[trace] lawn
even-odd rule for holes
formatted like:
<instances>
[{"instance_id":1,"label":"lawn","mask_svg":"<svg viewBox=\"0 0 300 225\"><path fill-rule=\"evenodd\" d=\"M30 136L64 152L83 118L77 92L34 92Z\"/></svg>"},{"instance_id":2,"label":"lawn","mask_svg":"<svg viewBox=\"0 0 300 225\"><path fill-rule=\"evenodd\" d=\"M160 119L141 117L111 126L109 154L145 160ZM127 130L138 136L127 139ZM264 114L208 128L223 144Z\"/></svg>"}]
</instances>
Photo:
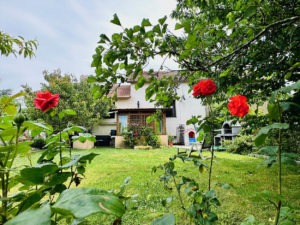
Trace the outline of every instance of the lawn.
<instances>
[{"instance_id":1,"label":"lawn","mask_svg":"<svg viewBox=\"0 0 300 225\"><path fill-rule=\"evenodd\" d=\"M158 180L163 171L158 170L156 173L152 173L152 167L167 162L170 156L176 155L176 148L167 148L152 150L137 150L102 148L97 148L90 150L75 150L74 154L93 152L99 154L87 167L86 178L82 180L80 187L95 187L108 190L113 189L117 190L127 177L131 177L130 183L126 189L125 195L132 195L137 194L138 209L127 211L122 220L124 225L149 224L156 218L166 213L171 212L176 214L176 220L177 224L190 224L187 217L180 208L178 199L175 191L168 191L163 188L163 184ZM239 224L249 215L254 215L257 220L269 225L275 214L275 208L263 197L262 192L266 190L275 192L277 179L276 165L270 168L263 165L263 159L232 154L225 152L216 152L216 156L213 168L212 187L216 191L221 204L215 211L219 218L218 224L228 225ZM300 167L290 165L283 168L283 180L284 206L288 206L295 209L300 209ZM200 173L191 162L184 163L180 160L176 160L176 169L179 175L196 178L202 186L203 191L207 189L208 172ZM89 220L89 224L111 224L112 218L108 216L93 215ZM165 207L162 206L161 201L169 197L173 197L173 201ZM37 157L40 153L34 153L33 159Z\"/></svg>"}]
</instances>

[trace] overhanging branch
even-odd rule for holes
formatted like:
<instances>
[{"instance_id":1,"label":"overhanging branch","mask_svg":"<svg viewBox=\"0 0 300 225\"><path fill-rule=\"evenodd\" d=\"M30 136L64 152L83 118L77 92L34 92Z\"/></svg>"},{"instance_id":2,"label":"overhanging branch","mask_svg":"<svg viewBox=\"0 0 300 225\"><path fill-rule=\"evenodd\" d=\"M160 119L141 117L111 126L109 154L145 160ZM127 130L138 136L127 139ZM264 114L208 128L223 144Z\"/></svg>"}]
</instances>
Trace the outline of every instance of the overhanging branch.
<instances>
[{"instance_id":1,"label":"overhanging branch","mask_svg":"<svg viewBox=\"0 0 300 225\"><path fill-rule=\"evenodd\" d=\"M215 61L208 65L208 67L211 67L217 64L222 61L223 61L232 56L233 56L242 50L247 48L254 42L262 36L268 31L272 29L274 27L279 26L277 25L285 26L293 22L300 20L300 16L296 16L294 17L286 18L286 19L278 21L267 26L252 39L246 43L236 49L232 52L221 58Z\"/></svg>"}]
</instances>

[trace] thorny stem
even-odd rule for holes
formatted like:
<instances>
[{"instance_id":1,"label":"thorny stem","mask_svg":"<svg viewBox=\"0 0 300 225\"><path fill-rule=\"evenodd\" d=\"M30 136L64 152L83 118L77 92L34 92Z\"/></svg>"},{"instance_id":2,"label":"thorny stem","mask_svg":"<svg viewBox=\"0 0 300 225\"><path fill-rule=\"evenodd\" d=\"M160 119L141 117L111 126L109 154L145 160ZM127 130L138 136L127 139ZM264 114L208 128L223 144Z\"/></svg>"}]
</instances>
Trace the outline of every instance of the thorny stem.
<instances>
[{"instance_id":1,"label":"thorny stem","mask_svg":"<svg viewBox=\"0 0 300 225\"><path fill-rule=\"evenodd\" d=\"M179 198L181 204L181 208L185 210L185 208L182 198L180 191L177 187L177 185L175 177L173 175L173 181L175 185Z\"/></svg>"}]
</instances>

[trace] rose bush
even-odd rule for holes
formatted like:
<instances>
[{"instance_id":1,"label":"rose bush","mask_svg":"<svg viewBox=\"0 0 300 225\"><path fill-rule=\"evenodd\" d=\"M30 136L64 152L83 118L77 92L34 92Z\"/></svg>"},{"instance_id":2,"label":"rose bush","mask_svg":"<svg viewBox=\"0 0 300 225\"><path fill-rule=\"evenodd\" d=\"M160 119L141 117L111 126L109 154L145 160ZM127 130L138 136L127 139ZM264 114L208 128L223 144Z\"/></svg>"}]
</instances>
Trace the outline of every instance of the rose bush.
<instances>
[{"instance_id":1,"label":"rose bush","mask_svg":"<svg viewBox=\"0 0 300 225\"><path fill-rule=\"evenodd\" d=\"M247 102L247 98L245 96L239 95L235 95L237 96L234 96L229 99L228 108L231 114L235 116L242 117L244 117L249 111L249 106Z\"/></svg>"},{"instance_id":2,"label":"rose bush","mask_svg":"<svg viewBox=\"0 0 300 225\"><path fill-rule=\"evenodd\" d=\"M216 90L216 85L213 80L209 79L201 79L197 84L193 86L193 96L196 97L203 95L204 96L208 96L213 94Z\"/></svg>"},{"instance_id":3,"label":"rose bush","mask_svg":"<svg viewBox=\"0 0 300 225\"><path fill-rule=\"evenodd\" d=\"M58 95L60 94L51 94L49 91L43 92L40 91L36 93L36 97L34 100L34 104L36 108L42 110L40 111L45 112L52 108L56 107L58 105L60 96Z\"/></svg>"}]
</instances>

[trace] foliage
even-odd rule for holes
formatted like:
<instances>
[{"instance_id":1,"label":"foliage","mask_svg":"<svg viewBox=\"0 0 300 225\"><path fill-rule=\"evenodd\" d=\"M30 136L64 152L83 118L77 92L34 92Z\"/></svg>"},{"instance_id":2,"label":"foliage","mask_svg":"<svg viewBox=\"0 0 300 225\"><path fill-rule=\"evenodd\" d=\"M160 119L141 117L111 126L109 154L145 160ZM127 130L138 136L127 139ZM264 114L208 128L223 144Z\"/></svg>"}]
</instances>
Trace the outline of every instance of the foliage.
<instances>
[{"instance_id":1,"label":"foliage","mask_svg":"<svg viewBox=\"0 0 300 225\"><path fill-rule=\"evenodd\" d=\"M173 142L175 139L176 138L172 135L168 135L168 142L174 143Z\"/></svg>"},{"instance_id":2,"label":"foliage","mask_svg":"<svg viewBox=\"0 0 300 225\"><path fill-rule=\"evenodd\" d=\"M141 24L130 28L123 28L118 16L114 15L112 22L122 28L122 32L113 34L110 38L101 33L99 44L93 57L92 65L95 69L96 76L89 79L93 81L106 82L102 85L110 86L118 80L124 81L131 75L142 80L142 70L149 60L157 56L170 57L174 58L179 64L181 71L175 81L182 77L187 79L191 84L195 84L201 76L215 78L221 91L229 94L238 93L247 96L251 103L266 100L274 89L284 86L287 81L296 81L299 70L299 55L297 51L299 40L299 29L296 25L299 21L299 3L295 1L233 1L217 1L209 3L205 1L195 1L179 0L176 8L172 14L173 19L178 21L175 28L182 31L183 35L176 36L170 32L166 23L166 17L159 19L158 24L153 24L145 18ZM147 96L152 97L159 101L172 97L172 93L165 95L160 94L176 86L176 82L155 79L156 74L152 72L151 84L147 91ZM123 73L115 73L120 70L126 71ZM166 87L162 91L161 87ZM261 95L261 99L256 98Z\"/></svg>"},{"instance_id":3,"label":"foliage","mask_svg":"<svg viewBox=\"0 0 300 225\"><path fill-rule=\"evenodd\" d=\"M7 33L0 31L0 51L1 55L8 56L11 54L15 55L15 56L19 55L23 55L25 59L27 57L31 58L33 55L34 57L34 52L37 48L37 41L35 40L31 40L25 41L23 37L19 36L17 37L13 37Z\"/></svg>"},{"instance_id":4,"label":"foliage","mask_svg":"<svg viewBox=\"0 0 300 225\"><path fill-rule=\"evenodd\" d=\"M253 141L253 136L249 135L243 135L235 138L233 141L229 140L225 140L224 143L223 143L226 148L226 151L239 154L248 154L252 152L253 152L254 145Z\"/></svg>"},{"instance_id":5,"label":"foliage","mask_svg":"<svg viewBox=\"0 0 300 225\"><path fill-rule=\"evenodd\" d=\"M0 90L0 96L5 95L12 95L12 89L4 89Z\"/></svg>"},{"instance_id":6,"label":"foliage","mask_svg":"<svg viewBox=\"0 0 300 225\"><path fill-rule=\"evenodd\" d=\"M17 94L11 97L5 96L0 97L0 120L0 138L1 142L0 149L0 161L1 201L1 214L0 223L14 225L22 224L43 225L58 224L60 220L68 219L71 223L75 223L96 212L110 214L120 217L124 214L125 209L122 202L119 197L109 192L99 189L69 189L73 186L78 186L84 177L86 165L91 162L97 154L91 153L79 155L73 155L71 149L69 135L75 132L82 132L84 128L73 125L61 130L57 133L53 132L52 127L44 123L26 120L21 111L13 100L23 94ZM46 132L48 136L46 148L37 160L36 164L33 164L30 155L31 146L32 142L24 141L19 143L19 139L26 130L34 137L38 136L42 132ZM29 165L16 167L15 160L20 155L27 156L29 160ZM59 117L62 121L66 116L71 114L69 110L58 112L53 109L51 115ZM82 141L87 140L94 141L95 138L87 135L82 135L75 138ZM95 201L89 201L83 200L91 198ZM84 213L83 208L79 204L85 204ZM63 156L63 151L68 153ZM78 198L73 198L75 194Z\"/></svg>"},{"instance_id":7,"label":"foliage","mask_svg":"<svg viewBox=\"0 0 300 225\"><path fill-rule=\"evenodd\" d=\"M255 138L255 143L257 147L262 146L265 142L267 138L269 133L276 132L277 136L276 142L271 146L263 146L260 150L267 153L270 156L267 161L267 165L270 166L277 161L279 165L278 172L278 186L277 195L278 197L274 199L270 198L269 201L274 205L276 210L275 225L279 224L281 219L282 211L282 174L282 163L285 161L289 161L293 162L297 156L284 153L283 144L283 140L282 135L284 131L290 128L289 123L294 123L288 119L284 117L284 112L289 111L290 107L294 106L299 107L299 105L289 101L295 93L299 92L300 88L300 79L298 81L292 84L273 91L269 102L268 103L268 117L270 121L270 124L266 126L261 128Z\"/></svg>"},{"instance_id":8,"label":"foliage","mask_svg":"<svg viewBox=\"0 0 300 225\"><path fill-rule=\"evenodd\" d=\"M282 163L284 147L284 143L282 135L292 127L299 128L299 116L293 116L299 107L299 87L300 57L299 51L300 35L299 23L300 19L300 2L295 0L283 1L262 1L250 0L208 1L178 0L176 8L170 16L177 21L174 29L182 31L177 37L168 28L166 21L167 17L160 18L157 24L153 24L146 18L140 24L130 28L124 28L118 16L114 15L112 22L123 30L119 33L114 33L110 38L101 33L92 64L95 69L95 76L89 78L89 81L102 84L106 89L110 87L119 80L123 82L129 79L136 79L139 87L144 85L143 69L149 61L157 56L173 58L178 64L180 70L177 76L159 79L153 70L149 71L150 77L146 95L147 100L155 100L158 105L168 106L176 97L176 89L180 81L185 80L189 82L190 88L202 78L211 78L215 81L218 90L212 98L200 97L203 103L209 105L213 102L220 103L227 101L228 97L237 94L246 96L250 104L260 105L268 101L268 112L265 117L269 118L269 122L257 132L255 142L257 146L262 146L269 135L276 131L276 143L272 146L264 146L269 151L276 155L274 162L278 161L278 186L277 195L282 197L281 185ZM205 118L204 120L192 121L191 124L197 124L199 129L210 132L212 138L215 122L211 118ZM279 224L281 212L282 200L270 201L276 208L275 224ZM259 118L259 122L266 123L265 118ZM164 67L163 62L160 69Z\"/></svg>"},{"instance_id":9,"label":"foliage","mask_svg":"<svg viewBox=\"0 0 300 225\"><path fill-rule=\"evenodd\" d=\"M66 74L62 75L60 70L57 70L50 73L46 71L42 72L47 83L42 83L42 90L47 90L53 93L60 93L60 100L59 107L61 110L68 109L72 109L76 112L76 116L70 116L63 122L63 126L66 127L68 123L76 124L84 127L89 130L91 130L92 126L102 118L106 116L111 106L111 101L104 96L102 97L94 98L90 91L91 89L91 85L89 85L86 78L82 76L79 81L72 75ZM29 94L25 97L26 108L26 114L29 118L34 120L38 119L42 119L53 126L55 130L58 125L57 119L41 112L36 109L33 104L33 98L35 98L35 94L33 90L28 86L23 86L24 91Z\"/></svg>"},{"instance_id":10,"label":"foliage","mask_svg":"<svg viewBox=\"0 0 300 225\"><path fill-rule=\"evenodd\" d=\"M157 148L161 145L160 144L157 134L156 136L151 127L144 127L136 125L132 125L128 127L126 132L123 134L124 140L124 144L129 147L132 148L137 145L148 145L154 147L152 148Z\"/></svg>"},{"instance_id":11,"label":"foliage","mask_svg":"<svg viewBox=\"0 0 300 225\"><path fill-rule=\"evenodd\" d=\"M36 148L41 150L42 149L45 147L46 143L46 141L42 138L38 138L34 139L32 144L30 145L32 148Z\"/></svg>"},{"instance_id":12,"label":"foliage","mask_svg":"<svg viewBox=\"0 0 300 225\"><path fill-rule=\"evenodd\" d=\"M159 148L160 146L160 142L158 137L150 127L145 127L143 131L145 138L146 143L154 148Z\"/></svg>"},{"instance_id":13,"label":"foliage","mask_svg":"<svg viewBox=\"0 0 300 225\"><path fill-rule=\"evenodd\" d=\"M216 214L212 210L212 206L219 206L220 203L216 196L215 191L213 190L204 191L197 181L188 177L184 176L179 176L175 169L175 165L174 160L179 157L184 161L192 161L197 168L197 170L201 173L206 170L206 165L199 159L191 159L184 157L175 155L175 156L170 158L168 162L167 162L162 165L153 168L152 171L156 172L158 168L164 170L164 174L160 177L160 181L164 183L164 188L170 190L175 189L178 195L180 202L181 208L186 211L186 212L195 224L213 224L218 218ZM182 196L183 194L187 195L188 201L184 201Z\"/></svg>"}]
</instances>

